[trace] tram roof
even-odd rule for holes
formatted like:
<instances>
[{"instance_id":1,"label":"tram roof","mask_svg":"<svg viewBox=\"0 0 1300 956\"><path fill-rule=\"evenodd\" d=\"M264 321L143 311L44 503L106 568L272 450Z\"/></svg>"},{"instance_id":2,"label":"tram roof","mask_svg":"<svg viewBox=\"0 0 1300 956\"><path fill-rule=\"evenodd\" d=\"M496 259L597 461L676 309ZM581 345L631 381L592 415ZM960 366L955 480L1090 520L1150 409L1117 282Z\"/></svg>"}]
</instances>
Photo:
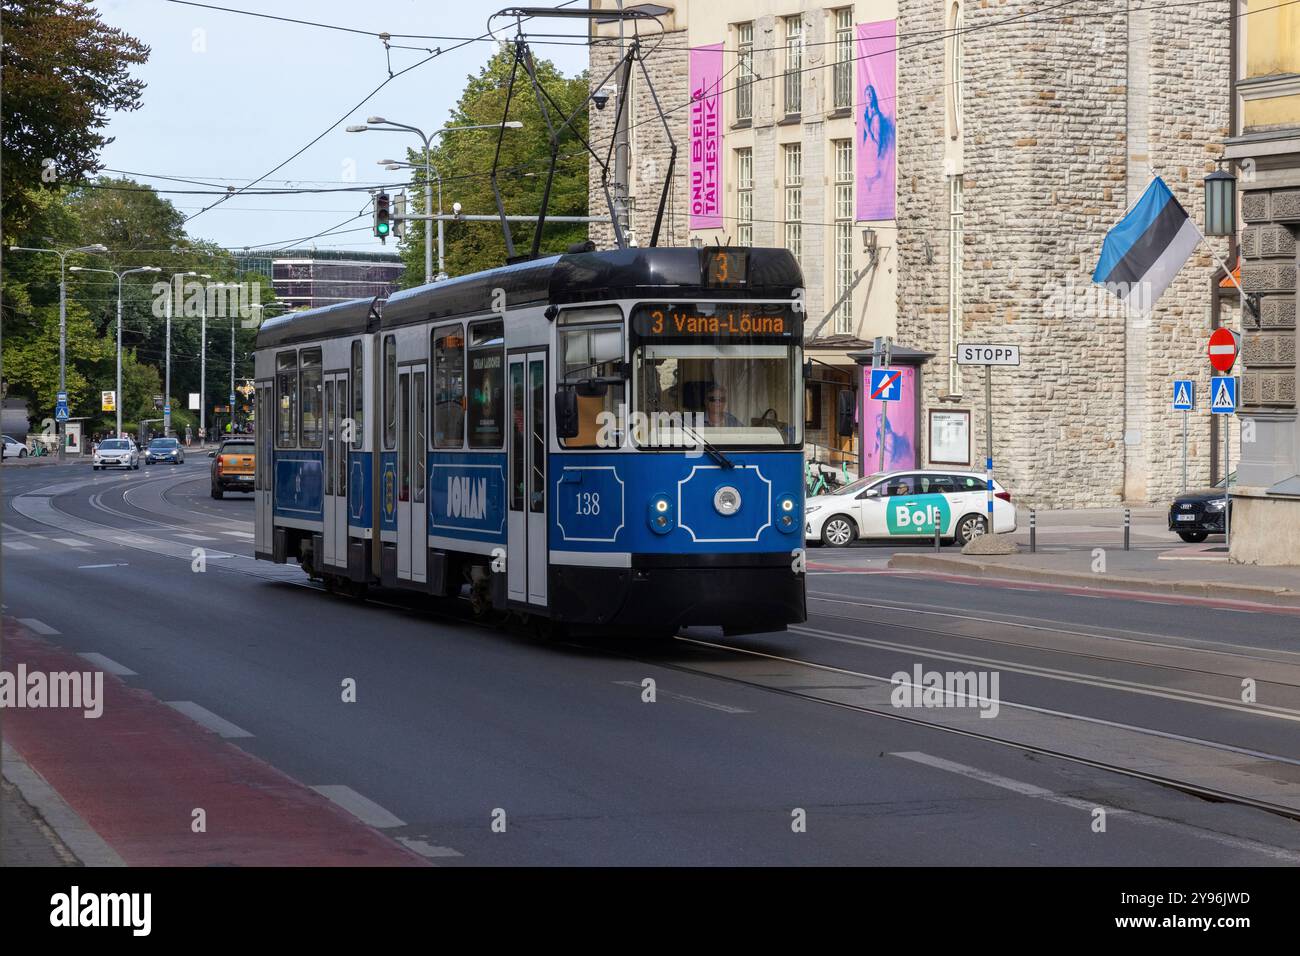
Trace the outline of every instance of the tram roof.
<instances>
[{"instance_id":1,"label":"tram roof","mask_svg":"<svg viewBox=\"0 0 1300 956\"><path fill-rule=\"evenodd\" d=\"M266 320L259 328L256 340L256 348L276 347L285 344L351 335L373 331L378 327L379 317L376 297L366 297L312 309L292 312Z\"/></svg>"},{"instance_id":2,"label":"tram roof","mask_svg":"<svg viewBox=\"0 0 1300 956\"><path fill-rule=\"evenodd\" d=\"M742 298L791 298L803 282L797 262L787 249L738 247L748 255L748 273L745 287L720 289L707 283L706 256L712 249L658 248L637 248L559 255L504 266L394 293L383 306L381 324L385 328L426 321L492 313L497 288L503 290L507 308L628 298L720 298L735 295Z\"/></svg>"}]
</instances>

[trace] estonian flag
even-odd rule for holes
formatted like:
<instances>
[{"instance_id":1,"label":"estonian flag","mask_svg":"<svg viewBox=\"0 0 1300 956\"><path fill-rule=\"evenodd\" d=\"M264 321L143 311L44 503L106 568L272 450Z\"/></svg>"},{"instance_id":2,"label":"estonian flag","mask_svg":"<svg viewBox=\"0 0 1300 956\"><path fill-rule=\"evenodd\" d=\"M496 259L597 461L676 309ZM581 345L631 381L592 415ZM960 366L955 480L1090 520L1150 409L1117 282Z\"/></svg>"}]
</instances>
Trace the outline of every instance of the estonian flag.
<instances>
[{"instance_id":1,"label":"estonian flag","mask_svg":"<svg viewBox=\"0 0 1300 956\"><path fill-rule=\"evenodd\" d=\"M1118 296L1142 312L1149 313L1190 256L1201 238L1200 231L1160 177L1156 177L1138 201L1125 216L1106 236L1099 261L1093 275L1093 281L1105 285Z\"/></svg>"}]
</instances>

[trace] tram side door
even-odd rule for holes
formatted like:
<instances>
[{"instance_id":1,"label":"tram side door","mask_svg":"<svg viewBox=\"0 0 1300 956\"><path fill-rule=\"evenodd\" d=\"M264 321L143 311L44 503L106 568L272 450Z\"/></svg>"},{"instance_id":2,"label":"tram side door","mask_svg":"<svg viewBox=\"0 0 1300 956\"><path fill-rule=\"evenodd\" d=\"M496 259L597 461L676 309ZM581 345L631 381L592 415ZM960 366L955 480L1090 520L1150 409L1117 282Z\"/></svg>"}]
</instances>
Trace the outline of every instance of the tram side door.
<instances>
[{"instance_id":1,"label":"tram side door","mask_svg":"<svg viewBox=\"0 0 1300 956\"><path fill-rule=\"evenodd\" d=\"M348 373L324 376L323 386L325 413L325 444L323 466L323 560L326 565L340 567L347 566L347 520L348 506L347 483L347 464L348 446L345 422L348 412Z\"/></svg>"},{"instance_id":2,"label":"tram side door","mask_svg":"<svg viewBox=\"0 0 1300 956\"><path fill-rule=\"evenodd\" d=\"M528 352L510 356L508 373L510 408L508 546L507 589L510 600L545 607L548 603L547 577L548 565L547 516L547 381L546 356L544 352Z\"/></svg>"},{"instance_id":3,"label":"tram side door","mask_svg":"<svg viewBox=\"0 0 1300 956\"><path fill-rule=\"evenodd\" d=\"M427 544L426 476L427 458L425 447L427 442L426 408L427 366L422 364L402 368L398 377L398 513L397 517L398 559L397 577L401 580L419 583L426 582Z\"/></svg>"},{"instance_id":4,"label":"tram side door","mask_svg":"<svg viewBox=\"0 0 1300 956\"><path fill-rule=\"evenodd\" d=\"M267 555L272 552L273 474L272 460L273 402L272 388L269 383L261 383L256 388L255 425L256 442L255 475L256 519L255 532L255 549Z\"/></svg>"}]
</instances>

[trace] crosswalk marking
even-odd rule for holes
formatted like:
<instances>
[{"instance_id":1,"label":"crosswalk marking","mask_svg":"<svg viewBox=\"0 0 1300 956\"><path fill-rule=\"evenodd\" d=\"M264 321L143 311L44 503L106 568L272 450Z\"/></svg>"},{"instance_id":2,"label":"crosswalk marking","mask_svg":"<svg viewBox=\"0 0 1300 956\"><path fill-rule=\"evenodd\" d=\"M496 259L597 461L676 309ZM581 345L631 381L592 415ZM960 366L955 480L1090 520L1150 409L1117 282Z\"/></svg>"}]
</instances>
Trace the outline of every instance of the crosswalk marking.
<instances>
[{"instance_id":1,"label":"crosswalk marking","mask_svg":"<svg viewBox=\"0 0 1300 956\"><path fill-rule=\"evenodd\" d=\"M36 546L20 542L3 541L2 543L5 548L18 551L32 550L36 550Z\"/></svg>"},{"instance_id":2,"label":"crosswalk marking","mask_svg":"<svg viewBox=\"0 0 1300 956\"><path fill-rule=\"evenodd\" d=\"M94 546L89 542L73 538L53 538L58 543L63 544L69 547L78 548L87 548Z\"/></svg>"}]
</instances>

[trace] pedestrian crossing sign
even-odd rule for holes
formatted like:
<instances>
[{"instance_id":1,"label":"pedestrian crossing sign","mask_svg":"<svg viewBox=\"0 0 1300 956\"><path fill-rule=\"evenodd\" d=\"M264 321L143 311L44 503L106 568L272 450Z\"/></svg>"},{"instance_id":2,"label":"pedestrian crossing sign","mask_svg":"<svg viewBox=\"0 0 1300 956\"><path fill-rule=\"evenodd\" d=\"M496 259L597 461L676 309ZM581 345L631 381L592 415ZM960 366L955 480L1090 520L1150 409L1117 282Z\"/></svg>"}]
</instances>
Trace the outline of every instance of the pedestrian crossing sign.
<instances>
[{"instance_id":1,"label":"pedestrian crossing sign","mask_svg":"<svg viewBox=\"0 0 1300 956\"><path fill-rule=\"evenodd\" d=\"M1194 393L1194 382L1190 380L1174 380L1173 403L1172 407L1174 411L1191 411L1195 409Z\"/></svg>"},{"instance_id":2,"label":"pedestrian crossing sign","mask_svg":"<svg viewBox=\"0 0 1300 956\"><path fill-rule=\"evenodd\" d=\"M1219 376L1211 379L1211 412L1217 414L1234 414L1237 408L1237 388L1239 379L1234 376Z\"/></svg>"}]
</instances>

